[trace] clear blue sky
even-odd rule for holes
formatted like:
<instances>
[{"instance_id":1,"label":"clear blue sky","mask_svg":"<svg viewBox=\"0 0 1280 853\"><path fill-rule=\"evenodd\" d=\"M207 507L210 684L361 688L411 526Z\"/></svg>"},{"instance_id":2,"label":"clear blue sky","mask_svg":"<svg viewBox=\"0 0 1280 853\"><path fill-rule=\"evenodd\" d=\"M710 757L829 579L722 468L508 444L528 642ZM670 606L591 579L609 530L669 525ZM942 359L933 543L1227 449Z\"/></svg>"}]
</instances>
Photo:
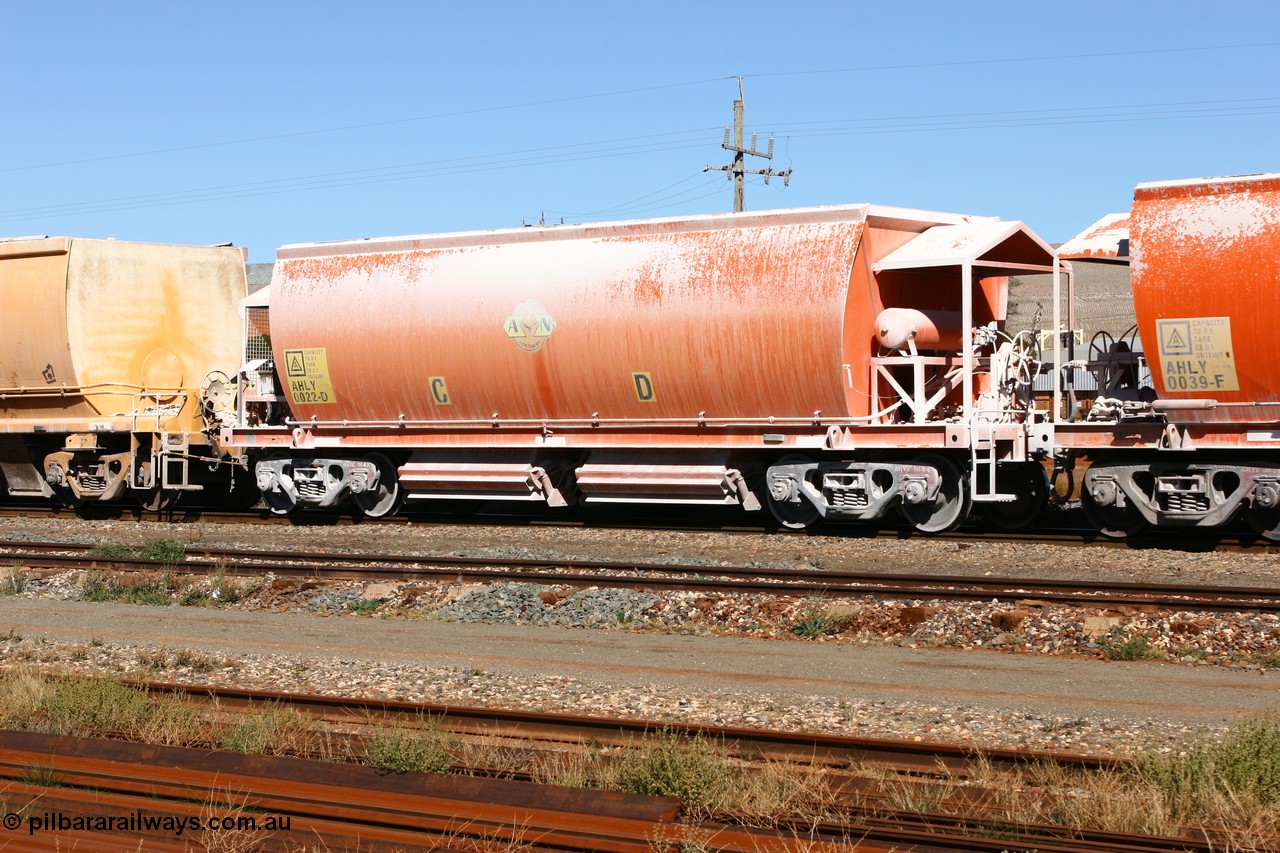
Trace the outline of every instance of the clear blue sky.
<instances>
[{"instance_id":1,"label":"clear blue sky","mask_svg":"<svg viewBox=\"0 0 1280 853\"><path fill-rule=\"evenodd\" d=\"M1051 242L1067 239L1107 212L1126 209L1136 182L1280 170L1280 2L1126 2L860 2L666 2L270 2L49 2L0 0L0 235L54 234L182 243L232 242L249 247L251 261L269 261L284 243L516 226L523 220L584 221L715 212L730 209L732 192L724 173L701 170L729 160L720 145L743 74L748 130L776 136L774 167L795 169L791 186L748 184L748 209L868 202L1021 219Z\"/></svg>"}]
</instances>

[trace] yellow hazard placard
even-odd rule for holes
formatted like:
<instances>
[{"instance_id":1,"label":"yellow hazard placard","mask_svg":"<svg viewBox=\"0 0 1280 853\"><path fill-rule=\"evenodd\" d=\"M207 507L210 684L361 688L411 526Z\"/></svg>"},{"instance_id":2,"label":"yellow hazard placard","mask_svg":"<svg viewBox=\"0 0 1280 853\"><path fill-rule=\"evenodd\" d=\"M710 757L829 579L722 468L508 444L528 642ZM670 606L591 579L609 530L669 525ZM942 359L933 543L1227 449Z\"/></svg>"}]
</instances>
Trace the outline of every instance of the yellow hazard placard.
<instances>
[{"instance_id":1,"label":"yellow hazard placard","mask_svg":"<svg viewBox=\"0 0 1280 853\"><path fill-rule=\"evenodd\" d=\"M1157 320L1157 346L1166 392L1191 391L1239 391L1229 317L1200 317Z\"/></svg>"},{"instance_id":2,"label":"yellow hazard placard","mask_svg":"<svg viewBox=\"0 0 1280 853\"><path fill-rule=\"evenodd\" d=\"M336 396L330 381L325 348L285 349L283 366L292 401L296 404L327 404L336 403Z\"/></svg>"}]
</instances>

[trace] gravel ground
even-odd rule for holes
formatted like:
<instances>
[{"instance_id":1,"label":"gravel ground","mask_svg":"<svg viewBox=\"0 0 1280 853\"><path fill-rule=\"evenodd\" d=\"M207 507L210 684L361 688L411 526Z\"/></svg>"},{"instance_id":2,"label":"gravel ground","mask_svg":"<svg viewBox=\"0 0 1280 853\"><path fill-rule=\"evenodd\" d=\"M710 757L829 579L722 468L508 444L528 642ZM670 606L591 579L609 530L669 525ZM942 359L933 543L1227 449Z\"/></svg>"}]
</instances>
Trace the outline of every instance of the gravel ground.
<instances>
[{"instance_id":1,"label":"gravel ground","mask_svg":"<svg viewBox=\"0 0 1280 853\"><path fill-rule=\"evenodd\" d=\"M1214 671L1230 678L1279 683L1280 619L1274 615L1155 611L1101 611L1024 601L961 603L940 601L667 593L515 583L487 585L318 583L269 578L237 603L217 605L230 612L340 618L348 631L373 633L374 619L512 625L640 635L770 640L797 651L851 647L936 656L951 648L958 667L973 667L973 660L1044 659L1113 672L1103 658L1161 658L1161 662L1127 664L1145 673ZM422 662L333 658L324 646L282 653L209 652L172 646L163 636L186 610L156 608L156 641L128 643L11 636L0 648L4 661L33 660L44 666L193 678L242 685L458 703L568 709L633 717L811 729L865 735L1122 753L1138 747L1177 748L1189 735L1220 730L1230 713L1184 714L1156 695L1149 714L1130 707L1082 714L1073 702L1020 704L1017 684L1004 685L1005 699L973 701L926 690L911 698L871 699L806 686L810 693L699 688L699 684L640 683L617 672L585 670L571 677ZM1275 585L1276 556L987 543L970 545L924 540L457 525L305 527L0 519L0 538L136 544L159 537L173 537L194 546L295 547L301 550L542 558L569 557L705 564L725 564L974 574ZM68 573L31 583L13 599L79 599L84 576ZM1258 710L1258 700L1236 710Z\"/></svg>"}]
</instances>

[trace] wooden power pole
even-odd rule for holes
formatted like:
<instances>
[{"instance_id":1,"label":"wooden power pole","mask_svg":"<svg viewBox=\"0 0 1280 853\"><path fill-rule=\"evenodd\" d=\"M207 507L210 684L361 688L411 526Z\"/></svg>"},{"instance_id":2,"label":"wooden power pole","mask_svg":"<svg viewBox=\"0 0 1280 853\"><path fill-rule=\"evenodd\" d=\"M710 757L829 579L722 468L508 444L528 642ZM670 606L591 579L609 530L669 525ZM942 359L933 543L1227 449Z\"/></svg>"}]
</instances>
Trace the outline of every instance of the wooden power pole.
<instances>
[{"instance_id":1,"label":"wooden power pole","mask_svg":"<svg viewBox=\"0 0 1280 853\"><path fill-rule=\"evenodd\" d=\"M792 170L775 171L771 168L761 169L745 169L745 156L753 156L771 160L773 156L773 137L769 139L767 151L763 152L756 149L757 141L757 134L753 133L750 148L744 147L744 102L742 77L738 77L739 98L734 101L734 125L732 131L732 139L730 129L726 128L722 148L734 153L733 162L728 165L704 167L704 171L718 170L727 172L727 178L734 180L734 212L741 212L745 209L744 195L746 174L763 175L766 186L772 177L781 177L784 181L784 186L788 186Z\"/></svg>"}]
</instances>

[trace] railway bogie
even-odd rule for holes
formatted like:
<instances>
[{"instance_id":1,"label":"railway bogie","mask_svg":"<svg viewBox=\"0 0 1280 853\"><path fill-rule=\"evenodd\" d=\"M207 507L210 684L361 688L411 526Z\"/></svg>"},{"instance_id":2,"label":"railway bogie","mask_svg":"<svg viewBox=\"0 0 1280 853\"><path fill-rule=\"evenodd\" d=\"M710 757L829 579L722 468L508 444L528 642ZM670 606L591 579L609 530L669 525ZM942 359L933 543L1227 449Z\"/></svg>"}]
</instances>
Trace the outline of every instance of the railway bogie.
<instances>
[{"instance_id":1,"label":"railway bogie","mask_svg":"<svg viewBox=\"0 0 1280 853\"><path fill-rule=\"evenodd\" d=\"M1260 459L1202 458L1190 463L1159 458L1120 457L1094 463L1084 475L1082 489L1085 507L1097 527L1112 536L1142 530L1149 526L1219 528L1240 514L1264 538L1280 539L1277 512L1280 508L1280 459Z\"/></svg>"}]
</instances>

